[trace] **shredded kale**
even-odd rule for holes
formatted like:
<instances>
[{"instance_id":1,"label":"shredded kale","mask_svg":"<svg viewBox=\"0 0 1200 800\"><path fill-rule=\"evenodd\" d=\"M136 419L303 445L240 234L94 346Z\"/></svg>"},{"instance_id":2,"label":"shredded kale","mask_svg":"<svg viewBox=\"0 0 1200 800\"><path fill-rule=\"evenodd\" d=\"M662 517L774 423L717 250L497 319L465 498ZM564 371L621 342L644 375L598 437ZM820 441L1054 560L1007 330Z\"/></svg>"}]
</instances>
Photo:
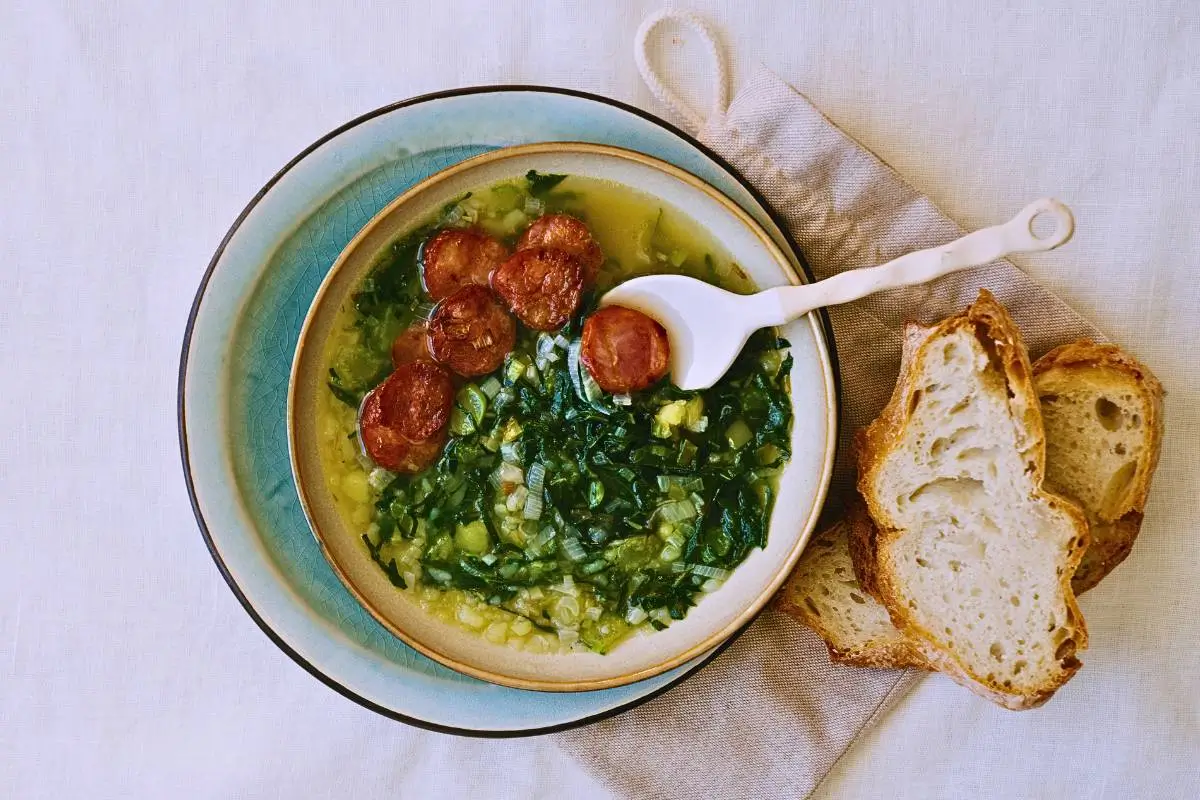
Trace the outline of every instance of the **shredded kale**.
<instances>
[{"instance_id":1,"label":"shredded kale","mask_svg":"<svg viewBox=\"0 0 1200 800\"><path fill-rule=\"evenodd\" d=\"M359 408L363 395L344 386L341 378L335 368L329 368L330 378L327 383L330 390L336 399L350 407L356 410Z\"/></svg>"},{"instance_id":2,"label":"shredded kale","mask_svg":"<svg viewBox=\"0 0 1200 800\"><path fill-rule=\"evenodd\" d=\"M408 585L406 581L400 573L394 558L386 561L383 559L380 553L382 545L373 543L368 535L364 534L361 538L365 543L372 558L383 570L393 585L401 589L407 589Z\"/></svg>"},{"instance_id":3,"label":"shredded kale","mask_svg":"<svg viewBox=\"0 0 1200 800\"><path fill-rule=\"evenodd\" d=\"M538 198L542 198L566 179L567 175L561 174L543 174L531 169L526 174L526 179L529 185L530 194Z\"/></svg>"}]
</instances>

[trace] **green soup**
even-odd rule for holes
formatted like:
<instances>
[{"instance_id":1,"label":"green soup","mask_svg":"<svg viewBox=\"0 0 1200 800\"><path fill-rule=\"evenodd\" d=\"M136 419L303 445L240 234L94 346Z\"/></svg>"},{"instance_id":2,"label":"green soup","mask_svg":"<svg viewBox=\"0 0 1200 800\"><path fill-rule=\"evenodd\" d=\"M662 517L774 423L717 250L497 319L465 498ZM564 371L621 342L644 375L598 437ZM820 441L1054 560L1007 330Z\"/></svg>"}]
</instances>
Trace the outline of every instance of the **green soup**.
<instances>
[{"instance_id":1,"label":"green soup","mask_svg":"<svg viewBox=\"0 0 1200 800\"><path fill-rule=\"evenodd\" d=\"M787 343L768 330L754 335L730 372L711 389L685 393L665 381L629 397L604 394L578 362L580 327L601 293L631 276L663 272L683 273L743 293L755 288L716 242L679 212L633 190L595 179L532 174L473 193L446 207L436 220L389 247L347 303L326 348L330 388L321 401L322 458L328 483L346 520L399 591L408 591L429 612L482 633L488 640L537 653L584 647L603 654L639 627L661 629L684 616L703 595L716 590L751 550L765 545L779 472L789 456L791 413ZM433 308L420 283L421 243L442 228L476 226L510 244L541 214L566 212L585 221L607 256L595 285L566 326L551 335L519 327L516 347L496 373L460 382L447 443L435 465L416 475L395 475L370 464L356 440L356 412L364 395L389 374L392 340Z\"/></svg>"}]
</instances>

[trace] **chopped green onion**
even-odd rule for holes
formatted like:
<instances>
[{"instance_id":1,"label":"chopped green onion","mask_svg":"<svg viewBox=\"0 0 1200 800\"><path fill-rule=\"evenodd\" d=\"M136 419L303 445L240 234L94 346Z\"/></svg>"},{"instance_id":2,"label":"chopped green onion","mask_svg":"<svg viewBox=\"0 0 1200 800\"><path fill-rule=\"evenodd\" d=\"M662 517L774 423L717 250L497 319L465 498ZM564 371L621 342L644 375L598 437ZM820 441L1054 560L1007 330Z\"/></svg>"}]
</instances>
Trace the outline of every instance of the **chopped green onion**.
<instances>
[{"instance_id":1,"label":"chopped green onion","mask_svg":"<svg viewBox=\"0 0 1200 800\"><path fill-rule=\"evenodd\" d=\"M657 608L649 612L649 618L654 622L663 627L670 626L672 619L667 608Z\"/></svg>"},{"instance_id":2,"label":"chopped green onion","mask_svg":"<svg viewBox=\"0 0 1200 800\"><path fill-rule=\"evenodd\" d=\"M782 352L778 350L770 350L765 352L761 356L761 363L763 368L763 372L770 377L776 376L782 364L783 358Z\"/></svg>"},{"instance_id":3,"label":"chopped green onion","mask_svg":"<svg viewBox=\"0 0 1200 800\"><path fill-rule=\"evenodd\" d=\"M377 491L380 491L395 479L395 474L385 469L376 467L372 469L368 476L368 484Z\"/></svg>"},{"instance_id":4,"label":"chopped green onion","mask_svg":"<svg viewBox=\"0 0 1200 800\"><path fill-rule=\"evenodd\" d=\"M449 429L451 433L460 436L472 433L476 428L475 423L469 415L460 408L456 406L451 412L449 423Z\"/></svg>"},{"instance_id":5,"label":"chopped green onion","mask_svg":"<svg viewBox=\"0 0 1200 800\"><path fill-rule=\"evenodd\" d=\"M656 414L655 419L670 427L674 427L683 423L686 419L688 402L679 400L668 403L661 407Z\"/></svg>"},{"instance_id":6,"label":"chopped green onion","mask_svg":"<svg viewBox=\"0 0 1200 800\"><path fill-rule=\"evenodd\" d=\"M533 539L529 545L530 549L537 553L541 553L543 549L556 535L556 529L550 525L546 525L541 530Z\"/></svg>"},{"instance_id":7,"label":"chopped green onion","mask_svg":"<svg viewBox=\"0 0 1200 800\"><path fill-rule=\"evenodd\" d=\"M587 563L580 568L580 572L586 575L590 575L595 574L605 569L609 566L608 562L601 558ZM597 612L602 611L598 605L594 607Z\"/></svg>"},{"instance_id":8,"label":"chopped green onion","mask_svg":"<svg viewBox=\"0 0 1200 800\"><path fill-rule=\"evenodd\" d=\"M674 428L657 417L651 419L651 436L658 438L671 438L674 432Z\"/></svg>"},{"instance_id":9,"label":"chopped green onion","mask_svg":"<svg viewBox=\"0 0 1200 800\"><path fill-rule=\"evenodd\" d=\"M773 444L767 443L760 448L755 455L760 465L770 465L776 463L780 458L782 454L778 447Z\"/></svg>"},{"instance_id":10,"label":"chopped green onion","mask_svg":"<svg viewBox=\"0 0 1200 800\"><path fill-rule=\"evenodd\" d=\"M657 510L658 518L664 522L673 523L695 518L697 515L696 507L690 499L681 500L665 503L659 506Z\"/></svg>"},{"instance_id":11,"label":"chopped green onion","mask_svg":"<svg viewBox=\"0 0 1200 800\"><path fill-rule=\"evenodd\" d=\"M525 486L519 485L513 491L506 500L505 505L508 511L513 512L523 508L528 497L528 491Z\"/></svg>"},{"instance_id":12,"label":"chopped green onion","mask_svg":"<svg viewBox=\"0 0 1200 800\"><path fill-rule=\"evenodd\" d=\"M559 541L566 557L572 561L578 562L583 560L588 556L578 537L574 536L565 536Z\"/></svg>"},{"instance_id":13,"label":"chopped green onion","mask_svg":"<svg viewBox=\"0 0 1200 800\"><path fill-rule=\"evenodd\" d=\"M500 447L500 453L503 460L513 464L520 464L519 445L515 442L505 442Z\"/></svg>"},{"instance_id":14,"label":"chopped green onion","mask_svg":"<svg viewBox=\"0 0 1200 800\"><path fill-rule=\"evenodd\" d=\"M526 381L536 388L541 388L541 381L538 367L534 364L529 364L525 369L523 375Z\"/></svg>"},{"instance_id":15,"label":"chopped green onion","mask_svg":"<svg viewBox=\"0 0 1200 800\"><path fill-rule=\"evenodd\" d=\"M645 621L648 617L647 611L639 607L630 607L625 616L625 621L631 625L638 625Z\"/></svg>"},{"instance_id":16,"label":"chopped green onion","mask_svg":"<svg viewBox=\"0 0 1200 800\"><path fill-rule=\"evenodd\" d=\"M587 400L581 377L582 370L580 357L581 349L581 340L577 339L570 342L568 348L567 371L577 396L581 399Z\"/></svg>"},{"instance_id":17,"label":"chopped green onion","mask_svg":"<svg viewBox=\"0 0 1200 800\"><path fill-rule=\"evenodd\" d=\"M604 486L602 482L593 480L589 485L588 492L588 506L593 509L597 508L603 501L605 494Z\"/></svg>"},{"instance_id":18,"label":"chopped green onion","mask_svg":"<svg viewBox=\"0 0 1200 800\"><path fill-rule=\"evenodd\" d=\"M702 564L690 564L678 562L671 565L672 571L678 573L688 572L703 577L722 581L727 579L731 573L727 570L718 567Z\"/></svg>"},{"instance_id":19,"label":"chopped green onion","mask_svg":"<svg viewBox=\"0 0 1200 800\"><path fill-rule=\"evenodd\" d=\"M491 480L494 486L500 487L504 484L521 484L524 480L523 472L520 467L512 463L502 461L495 471L492 473Z\"/></svg>"},{"instance_id":20,"label":"chopped green onion","mask_svg":"<svg viewBox=\"0 0 1200 800\"><path fill-rule=\"evenodd\" d=\"M742 419L737 419L726 431L726 437L729 444L733 449L739 449L749 442L753 437L753 433Z\"/></svg>"},{"instance_id":21,"label":"chopped green onion","mask_svg":"<svg viewBox=\"0 0 1200 800\"><path fill-rule=\"evenodd\" d=\"M503 386L494 376L490 376L481 384L480 389L489 400L494 399L498 394Z\"/></svg>"},{"instance_id":22,"label":"chopped green onion","mask_svg":"<svg viewBox=\"0 0 1200 800\"><path fill-rule=\"evenodd\" d=\"M620 406L628 406L632 405L633 400L630 394L617 394L612 397L613 404Z\"/></svg>"},{"instance_id":23,"label":"chopped green onion","mask_svg":"<svg viewBox=\"0 0 1200 800\"><path fill-rule=\"evenodd\" d=\"M522 427L516 419L510 419L504 425L502 436L504 442L511 442L518 438L522 431Z\"/></svg>"},{"instance_id":24,"label":"chopped green onion","mask_svg":"<svg viewBox=\"0 0 1200 800\"><path fill-rule=\"evenodd\" d=\"M570 340L569 340L561 334L557 334L554 339L556 346L561 349L566 350L570 347Z\"/></svg>"},{"instance_id":25,"label":"chopped green onion","mask_svg":"<svg viewBox=\"0 0 1200 800\"><path fill-rule=\"evenodd\" d=\"M585 397L588 401L594 403L600 399L603 395L603 391L599 385L587 370L583 369L580 375L580 379L582 383Z\"/></svg>"},{"instance_id":26,"label":"chopped green onion","mask_svg":"<svg viewBox=\"0 0 1200 800\"><path fill-rule=\"evenodd\" d=\"M514 383L522 377L525 373L530 364L519 356L514 356L510 358L505 370L505 378L508 383Z\"/></svg>"},{"instance_id":27,"label":"chopped green onion","mask_svg":"<svg viewBox=\"0 0 1200 800\"><path fill-rule=\"evenodd\" d=\"M540 495L542 491L546 472L545 468L541 463L535 462L529 468L526 484L530 493Z\"/></svg>"},{"instance_id":28,"label":"chopped green onion","mask_svg":"<svg viewBox=\"0 0 1200 800\"><path fill-rule=\"evenodd\" d=\"M542 497L538 494L529 491L524 506L522 517L527 520L537 520L541 518L544 507Z\"/></svg>"},{"instance_id":29,"label":"chopped green onion","mask_svg":"<svg viewBox=\"0 0 1200 800\"><path fill-rule=\"evenodd\" d=\"M467 384L459 391L458 400L459 406L470 415L476 427L482 422L487 407L488 397L479 387L473 384Z\"/></svg>"}]
</instances>

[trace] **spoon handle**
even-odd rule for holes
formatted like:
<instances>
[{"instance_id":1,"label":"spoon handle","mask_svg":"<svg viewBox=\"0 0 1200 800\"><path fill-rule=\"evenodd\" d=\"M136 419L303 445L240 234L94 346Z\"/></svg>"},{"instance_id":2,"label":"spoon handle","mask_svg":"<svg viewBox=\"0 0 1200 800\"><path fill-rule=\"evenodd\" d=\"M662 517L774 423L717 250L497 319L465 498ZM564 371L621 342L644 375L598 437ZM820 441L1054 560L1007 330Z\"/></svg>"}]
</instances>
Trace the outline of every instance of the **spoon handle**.
<instances>
[{"instance_id":1,"label":"spoon handle","mask_svg":"<svg viewBox=\"0 0 1200 800\"><path fill-rule=\"evenodd\" d=\"M849 302L883 290L921 284L955 271L988 263L1013 253L1046 251L1064 244L1073 236L1074 220L1069 208L1057 200L1045 198L1029 204L1007 223L976 231L945 245L910 253L879 266L848 271L809 285L777 288L767 291L778 296L781 319L766 324L780 324L797 318L817 308ZM1054 223L1053 230L1039 237L1034 231L1034 218L1043 218Z\"/></svg>"}]
</instances>

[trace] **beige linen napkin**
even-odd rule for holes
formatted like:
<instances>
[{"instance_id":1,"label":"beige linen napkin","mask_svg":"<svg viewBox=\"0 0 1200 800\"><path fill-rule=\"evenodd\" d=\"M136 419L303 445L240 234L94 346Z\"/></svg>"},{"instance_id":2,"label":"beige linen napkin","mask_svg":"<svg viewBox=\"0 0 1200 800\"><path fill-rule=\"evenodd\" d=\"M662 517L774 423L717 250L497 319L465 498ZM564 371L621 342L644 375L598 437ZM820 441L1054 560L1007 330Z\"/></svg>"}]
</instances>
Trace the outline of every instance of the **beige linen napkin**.
<instances>
[{"instance_id":1,"label":"beige linen napkin","mask_svg":"<svg viewBox=\"0 0 1200 800\"><path fill-rule=\"evenodd\" d=\"M618 795L651 798L800 798L808 796L852 742L920 679L918 673L857 669L831 664L819 638L787 617L770 610L709 666L667 694L615 718L557 736L559 745L593 771ZM691 14L660 12L643 22L637 49L639 67L651 90L691 126L697 137L736 167L780 213L818 280L845 270L880 264L905 253L946 243L964 232L880 160L833 125L801 95L768 70L761 67L726 110L724 104L725 73L721 53L705 23ZM964 309L985 286L1012 312L1034 357L1055 345L1078 337L1104 338L1092 326L1012 264L1003 261L943 278L929 285L885 292L854 303L829 309L840 364L841 384L840 449L830 504L835 510L854 479L849 444L853 433L876 417L892 390L898 369L902 326L909 320L931 322ZM706 118L684 105L658 77L645 56L646 37L665 19L691 26L700 33L716 62L718 86L711 115Z\"/></svg>"}]
</instances>

